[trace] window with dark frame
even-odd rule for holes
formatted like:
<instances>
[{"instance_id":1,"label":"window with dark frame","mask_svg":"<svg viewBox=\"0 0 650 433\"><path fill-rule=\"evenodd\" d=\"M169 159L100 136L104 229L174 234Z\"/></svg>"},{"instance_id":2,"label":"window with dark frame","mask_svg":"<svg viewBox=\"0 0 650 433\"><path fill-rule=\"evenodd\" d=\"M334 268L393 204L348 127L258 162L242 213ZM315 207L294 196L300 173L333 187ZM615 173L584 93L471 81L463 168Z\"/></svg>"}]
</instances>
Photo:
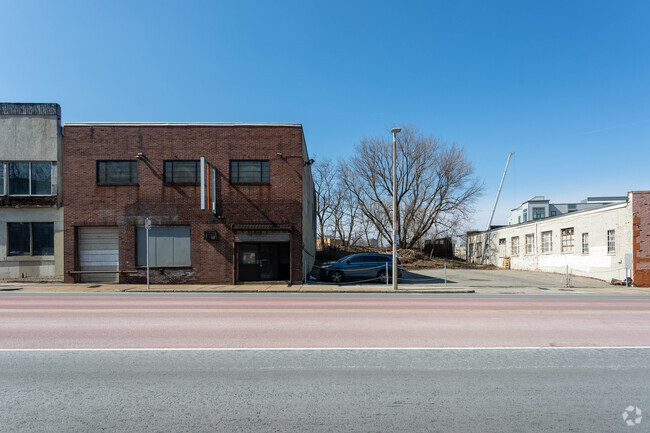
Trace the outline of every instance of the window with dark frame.
<instances>
[{"instance_id":1,"label":"window with dark frame","mask_svg":"<svg viewBox=\"0 0 650 433\"><path fill-rule=\"evenodd\" d=\"M230 160L230 183L270 183L269 160Z\"/></svg>"},{"instance_id":2,"label":"window with dark frame","mask_svg":"<svg viewBox=\"0 0 650 433\"><path fill-rule=\"evenodd\" d=\"M137 161L125 160L99 160L97 163L97 184L138 184L138 166Z\"/></svg>"},{"instance_id":3,"label":"window with dark frame","mask_svg":"<svg viewBox=\"0 0 650 433\"><path fill-rule=\"evenodd\" d=\"M7 167L6 176L7 191L9 195L33 195L48 196L52 195L52 162L8 162L6 163L0 163L0 195L4 195L5 191L5 173L4 168Z\"/></svg>"},{"instance_id":4,"label":"window with dark frame","mask_svg":"<svg viewBox=\"0 0 650 433\"><path fill-rule=\"evenodd\" d=\"M54 255L54 234L53 223L7 223L8 246L7 251L7 256L47 256Z\"/></svg>"},{"instance_id":5,"label":"window with dark frame","mask_svg":"<svg viewBox=\"0 0 650 433\"><path fill-rule=\"evenodd\" d=\"M533 214L533 220L541 219L545 218L545 208L543 207L534 207L532 208Z\"/></svg>"},{"instance_id":6,"label":"window with dark frame","mask_svg":"<svg viewBox=\"0 0 650 433\"><path fill-rule=\"evenodd\" d=\"M190 184L198 184L200 181L200 161L196 160L170 160L168 161L164 161L164 182L167 183Z\"/></svg>"}]
</instances>

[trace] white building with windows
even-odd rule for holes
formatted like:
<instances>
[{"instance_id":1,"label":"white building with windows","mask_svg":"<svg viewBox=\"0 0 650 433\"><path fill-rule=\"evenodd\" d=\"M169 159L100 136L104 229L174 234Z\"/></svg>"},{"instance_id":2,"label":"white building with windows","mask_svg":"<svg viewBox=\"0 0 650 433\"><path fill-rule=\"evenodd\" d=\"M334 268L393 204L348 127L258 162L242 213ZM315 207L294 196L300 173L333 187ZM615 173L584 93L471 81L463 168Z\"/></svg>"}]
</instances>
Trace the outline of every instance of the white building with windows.
<instances>
[{"instance_id":1,"label":"white building with windows","mask_svg":"<svg viewBox=\"0 0 650 433\"><path fill-rule=\"evenodd\" d=\"M559 215L588 209L602 206L606 204L625 202L628 198L625 196L599 197L589 197L578 203L552 203L543 196L534 196L513 209L508 219L508 225L512 225Z\"/></svg>"},{"instance_id":2,"label":"white building with windows","mask_svg":"<svg viewBox=\"0 0 650 433\"><path fill-rule=\"evenodd\" d=\"M650 270L645 269L650 246L639 233L645 227L650 227L650 214L645 203L650 197L649 192L630 192L627 201L612 203L591 208L533 220L480 232L467 232L467 261L488 264L514 269L564 273L569 269L570 274L591 277L608 281L615 279L623 280L637 270L639 278ZM542 206L542 200L529 200L532 206ZM632 205L636 198L636 208Z\"/></svg>"},{"instance_id":3,"label":"white building with windows","mask_svg":"<svg viewBox=\"0 0 650 433\"><path fill-rule=\"evenodd\" d=\"M10 279L63 276L63 215L61 185L62 132L61 123L61 110L59 104L23 103L0 103L0 279Z\"/></svg>"}]
</instances>

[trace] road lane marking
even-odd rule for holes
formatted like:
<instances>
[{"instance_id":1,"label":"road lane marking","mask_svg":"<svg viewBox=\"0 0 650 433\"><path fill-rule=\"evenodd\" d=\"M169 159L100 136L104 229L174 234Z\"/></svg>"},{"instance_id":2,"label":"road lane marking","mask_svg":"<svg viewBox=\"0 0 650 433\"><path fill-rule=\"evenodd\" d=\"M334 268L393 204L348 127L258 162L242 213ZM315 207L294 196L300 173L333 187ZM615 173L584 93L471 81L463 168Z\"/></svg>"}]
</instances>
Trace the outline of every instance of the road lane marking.
<instances>
[{"instance_id":1,"label":"road lane marking","mask_svg":"<svg viewBox=\"0 0 650 433\"><path fill-rule=\"evenodd\" d=\"M0 309L0 313L23 312L37 312L41 313L52 312L174 312L421 312L442 311L501 312L548 312L559 313L563 312L580 313L589 313L593 312L604 313L650 313L650 308L636 309L567 309L550 307L546 308L530 308L526 309L506 308L395 308L195 308L81 308L10 308Z\"/></svg>"}]
</instances>

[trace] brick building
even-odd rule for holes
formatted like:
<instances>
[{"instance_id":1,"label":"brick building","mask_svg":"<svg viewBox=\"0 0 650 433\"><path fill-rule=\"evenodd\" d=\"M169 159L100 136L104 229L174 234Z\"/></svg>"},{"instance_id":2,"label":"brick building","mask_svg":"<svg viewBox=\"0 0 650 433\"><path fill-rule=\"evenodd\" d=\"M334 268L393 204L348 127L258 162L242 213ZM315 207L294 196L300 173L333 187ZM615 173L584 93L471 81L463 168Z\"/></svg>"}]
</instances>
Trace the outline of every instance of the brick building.
<instances>
[{"instance_id":1,"label":"brick building","mask_svg":"<svg viewBox=\"0 0 650 433\"><path fill-rule=\"evenodd\" d=\"M127 283L144 283L146 279L147 244L146 218L150 218L148 252L151 283L236 283L250 281L300 281L313 264L315 249L315 225L314 186L302 126L298 124L94 123L65 123L65 169L63 183L66 190L65 241L65 281L117 281Z\"/></svg>"}]
</instances>

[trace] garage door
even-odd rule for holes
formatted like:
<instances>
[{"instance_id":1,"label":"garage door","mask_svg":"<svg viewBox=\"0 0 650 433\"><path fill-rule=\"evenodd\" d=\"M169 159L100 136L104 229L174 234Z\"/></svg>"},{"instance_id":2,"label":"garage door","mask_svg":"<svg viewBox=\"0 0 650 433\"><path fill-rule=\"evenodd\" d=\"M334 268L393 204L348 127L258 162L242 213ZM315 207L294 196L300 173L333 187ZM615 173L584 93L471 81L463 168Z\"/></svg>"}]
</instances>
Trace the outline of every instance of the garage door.
<instances>
[{"instance_id":1,"label":"garage door","mask_svg":"<svg viewBox=\"0 0 650 433\"><path fill-rule=\"evenodd\" d=\"M80 271L119 271L119 258L118 231L117 227L80 227L78 230ZM119 274L116 272L110 273L95 273L81 274L80 282L117 282Z\"/></svg>"}]
</instances>

